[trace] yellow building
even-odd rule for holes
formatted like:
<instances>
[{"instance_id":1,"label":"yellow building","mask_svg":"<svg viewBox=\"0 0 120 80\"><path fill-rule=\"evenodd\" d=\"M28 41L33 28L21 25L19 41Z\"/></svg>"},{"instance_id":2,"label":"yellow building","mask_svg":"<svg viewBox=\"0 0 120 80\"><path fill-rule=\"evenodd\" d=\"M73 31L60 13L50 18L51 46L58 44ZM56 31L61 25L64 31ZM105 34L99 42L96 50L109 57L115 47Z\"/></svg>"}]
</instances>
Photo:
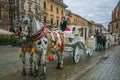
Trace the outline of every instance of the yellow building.
<instances>
[{"instance_id":1,"label":"yellow building","mask_svg":"<svg viewBox=\"0 0 120 80\"><path fill-rule=\"evenodd\" d=\"M72 13L69 15L67 13L66 17L67 15L67 19L68 25L72 25L83 26L88 26L88 21L80 16L76 14Z\"/></svg>"},{"instance_id":2,"label":"yellow building","mask_svg":"<svg viewBox=\"0 0 120 80\"><path fill-rule=\"evenodd\" d=\"M61 21L61 17L64 16L65 16L65 8L67 8L67 4L66 6L63 2L63 0L41 0L41 7L42 11L41 9L42 13L41 15L42 17L41 18L42 22L46 23L47 25L56 26L54 27L59 27Z\"/></svg>"},{"instance_id":3,"label":"yellow building","mask_svg":"<svg viewBox=\"0 0 120 80\"><path fill-rule=\"evenodd\" d=\"M86 19L78 15L73 13L69 10L66 10L67 21L68 25L72 25L81 26L85 26L89 27L89 29L90 33L89 31L90 35L94 35L95 34L96 26L95 22L93 21L89 21Z\"/></svg>"},{"instance_id":4,"label":"yellow building","mask_svg":"<svg viewBox=\"0 0 120 80\"><path fill-rule=\"evenodd\" d=\"M34 18L39 20L43 22L44 23L46 23L46 25L57 26L59 26L61 21L61 17L64 16L65 16L65 8L68 6L64 4L63 1L64 0L19 0L19 5L20 3L19 7L20 17L24 16L25 17L34 17Z\"/></svg>"}]
</instances>

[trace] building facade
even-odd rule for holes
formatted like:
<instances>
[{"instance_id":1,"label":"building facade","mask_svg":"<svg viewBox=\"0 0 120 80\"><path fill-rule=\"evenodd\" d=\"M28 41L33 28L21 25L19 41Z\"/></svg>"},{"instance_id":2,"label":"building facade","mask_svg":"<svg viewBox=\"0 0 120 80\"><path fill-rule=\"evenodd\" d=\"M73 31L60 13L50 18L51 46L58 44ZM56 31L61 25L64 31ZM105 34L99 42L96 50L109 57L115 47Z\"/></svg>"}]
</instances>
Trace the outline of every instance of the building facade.
<instances>
[{"instance_id":1,"label":"building facade","mask_svg":"<svg viewBox=\"0 0 120 80\"><path fill-rule=\"evenodd\" d=\"M41 0L41 4L42 14L41 18L42 22L46 23L47 26L51 26L58 27L60 26L61 18L63 16L65 16L65 8L67 8L67 4L66 6L63 2L63 0Z\"/></svg>"},{"instance_id":2,"label":"building facade","mask_svg":"<svg viewBox=\"0 0 120 80\"><path fill-rule=\"evenodd\" d=\"M61 21L61 17L64 16L65 16L65 8L68 6L64 4L63 1L64 0L1 0L0 3L0 28L7 29L5 30L10 30L11 26L13 26L13 21L18 19L22 17L27 18L34 18L40 21L41 21L47 25L54 26L59 26Z\"/></svg>"},{"instance_id":3,"label":"building facade","mask_svg":"<svg viewBox=\"0 0 120 80\"><path fill-rule=\"evenodd\" d=\"M69 13L66 14L68 25L72 25L83 26L88 26L88 20L87 20L76 14L72 13L68 14Z\"/></svg>"},{"instance_id":4,"label":"building facade","mask_svg":"<svg viewBox=\"0 0 120 80\"><path fill-rule=\"evenodd\" d=\"M112 12L112 20L109 24L108 27L108 31L113 34L114 33L119 34L120 36L120 0L119 1L118 3Z\"/></svg>"},{"instance_id":5,"label":"building facade","mask_svg":"<svg viewBox=\"0 0 120 80\"><path fill-rule=\"evenodd\" d=\"M41 16L40 17L41 11L41 0L19 0L19 13L20 17L34 18L38 20L39 20Z\"/></svg>"},{"instance_id":6,"label":"building facade","mask_svg":"<svg viewBox=\"0 0 120 80\"><path fill-rule=\"evenodd\" d=\"M18 0L1 0L0 3L0 27L1 29L10 30L12 25L13 25L13 20L17 18L18 18L18 10L17 3L18 5Z\"/></svg>"},{"instance_id":7,"label":"building facade","mask_svg":"<svg viewBox=\"0 0 120 80\"><path fill-rule=\"evenodd\" d=\"M88 26L90 30L90 35L95 35L95 31L97 27L98 26L96 26L94 21L89 21L88 24Z\"/></svg>"},{"instance_id":8,"label":"building facade","mask_svg":"<svg viewBox=\"0 0 120 80\"><path fill-rule=\"evenodd\" d=\"M20 6L19 4L20 8L19 7L20 11L19 9L20 13L20 17L24 16L27 17L33 17L38 20L43 22L44 23L48 26L58 26L60 25L61 17L64 16L65 16L65 8L68 6L64 4L63 1L64 0L20 0L20 4L19 2Z\"/></svg>"},{"instance_id":9,"label":"building facade","mask_svg":"<svg viewBox=\"0 0 120 80\"><path fill-rule=\"evenodd\" d=\"M81 26L85 26L89 27L89 28L90 33L89 31L90 35L94 35L95 34L96 26L94 21L89 21L86 19L78 15L73 13L69 10L66 10L66 14L68 26L71 25Z\"/></svg>"}]
</instances>

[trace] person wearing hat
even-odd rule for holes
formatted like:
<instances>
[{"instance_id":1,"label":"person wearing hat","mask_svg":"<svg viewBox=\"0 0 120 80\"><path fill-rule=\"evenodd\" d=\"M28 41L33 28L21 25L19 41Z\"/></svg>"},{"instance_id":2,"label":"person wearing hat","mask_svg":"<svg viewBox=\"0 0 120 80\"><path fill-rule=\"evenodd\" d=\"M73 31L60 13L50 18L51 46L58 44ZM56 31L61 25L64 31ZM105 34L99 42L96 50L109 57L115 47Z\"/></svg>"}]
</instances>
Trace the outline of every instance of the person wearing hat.
<instances>
[{"instance_id":1,"label":"person wearing hat","mask_svg":"<svg viewBox=\"0 0 120 80\"><path fill-rule=\"evenodd\" d=\"M62 31L66 31L65 30L67 27L67 22L65 17L63 16L61 19L60 28Z\"/></svg>"}]
</instances>

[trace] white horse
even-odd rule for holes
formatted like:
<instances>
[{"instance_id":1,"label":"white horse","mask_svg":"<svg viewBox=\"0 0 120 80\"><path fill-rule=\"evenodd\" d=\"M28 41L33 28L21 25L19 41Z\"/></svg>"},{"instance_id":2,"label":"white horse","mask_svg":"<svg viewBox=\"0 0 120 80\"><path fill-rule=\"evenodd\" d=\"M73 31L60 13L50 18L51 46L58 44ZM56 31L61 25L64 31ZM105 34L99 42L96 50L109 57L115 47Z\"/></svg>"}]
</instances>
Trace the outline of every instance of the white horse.
<instances>
[{"instance_id":1,"label":"white horse","mask_svg":"<svg viewBox=\"0 0 120 80\"><path fill-rule=\"evenodd\" d=\"M46 63L53 60L54 59L53 55L56 54L57 54L58 60L57 67L55 68L59 69L63 69L63 63L64 51L65 41L65 37L64 33L63 33L60 31L51 31L47 28L41 23L37 21L34 19L24 19L20 22L22 23L17 24L17 28L20 29L19 32L20 30L19 34L19 38L21 42L20 45L21 43L21 52L23 52L19 55L22 57L23 67L22 75L26 75L26 65L25 67L26 62L26 58L25 55L27 51L30 55L30 59L29 60L31 65L30 66L29 75L39 76L38 75L38 73L39 71L42 79L46 78ZM33 75L32 69L32 65L33 61L35 63L34 66L34 73Z\"/></svg>"}]
</instances>

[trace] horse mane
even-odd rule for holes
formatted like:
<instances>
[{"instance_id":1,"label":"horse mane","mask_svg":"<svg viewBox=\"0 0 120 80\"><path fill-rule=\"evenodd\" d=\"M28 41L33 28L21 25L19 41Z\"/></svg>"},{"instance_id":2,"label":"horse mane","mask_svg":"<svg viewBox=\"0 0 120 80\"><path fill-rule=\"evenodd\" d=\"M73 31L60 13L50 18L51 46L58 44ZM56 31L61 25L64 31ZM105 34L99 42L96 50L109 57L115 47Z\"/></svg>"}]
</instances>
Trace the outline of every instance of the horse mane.
<instances>
[{"instance_id":1,"label":"horse mane","mask_svg":"<svg viewBox=\"0 0 120 80\"><path fill-rule=\"evenodd\" d=\"M43 23L38 21L34 19L32 21L32 28L33 34L35 34L40 33L38 32L44 28L44 27Z\"/></svg>"}]
</instances>

